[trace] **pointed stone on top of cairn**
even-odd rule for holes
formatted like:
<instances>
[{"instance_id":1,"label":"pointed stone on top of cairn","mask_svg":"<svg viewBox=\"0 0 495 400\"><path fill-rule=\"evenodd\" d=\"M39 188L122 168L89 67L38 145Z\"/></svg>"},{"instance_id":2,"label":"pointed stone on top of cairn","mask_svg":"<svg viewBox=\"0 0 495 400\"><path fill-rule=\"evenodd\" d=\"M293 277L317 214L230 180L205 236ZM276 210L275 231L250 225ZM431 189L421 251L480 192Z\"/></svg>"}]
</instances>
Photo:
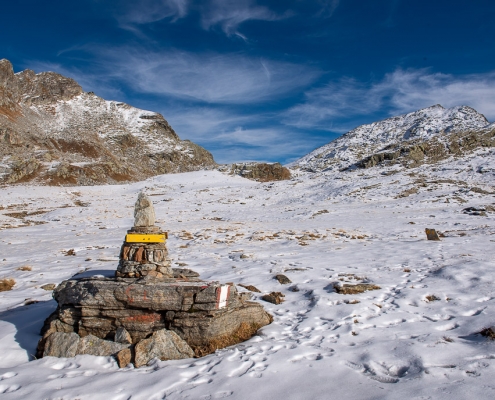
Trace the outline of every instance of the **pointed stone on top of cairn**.
<instances>
[{"instance_id":1,"label":"pointed stone on top of cairn","mask_svg":"<svg viewBox=\"0 0 495 400\"><path fill-rule=\"evenodd\" d=\"M161 229L155 225L155 213L152 201L149 198L144 192L140 192L137 200L135 204L134 215L134 226L128 231L120 252L119 263L116 273L116 277L127 278L132 278L151 277L159 279L173 278L173 273L165 242L167 236L167 232L161 232Z\"/></svg>"},{"instance_id":2,"label":"pointed stone on top of cairn","mask_svg":"<svg viewBox=\"0 0 495 400\"><path fill-rule=\"evenodd\" d=\"M135 204L134 213L134 227L150 227L155 225L155 213L153 205L151 201L147 195L143 192L140 192L137 200Z\"/></svg>"}]
</instances>

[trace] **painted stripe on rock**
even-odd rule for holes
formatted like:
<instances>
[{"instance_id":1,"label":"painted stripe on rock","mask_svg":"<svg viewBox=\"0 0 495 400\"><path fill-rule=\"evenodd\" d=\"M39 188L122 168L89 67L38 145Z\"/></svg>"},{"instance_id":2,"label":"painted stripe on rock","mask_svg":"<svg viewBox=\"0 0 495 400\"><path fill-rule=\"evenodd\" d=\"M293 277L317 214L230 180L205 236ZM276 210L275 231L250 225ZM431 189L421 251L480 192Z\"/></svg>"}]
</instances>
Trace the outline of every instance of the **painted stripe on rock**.
<instances>
[{"instance_id":1,"label":"painted stripe on rock","mask_svg":"<svg viewBox=\"0 0 495 400\"><path fill-rule=\"evenodd\" d=\"M230 291L230 285L225 285L218 288L217 289L217 295L216 308L219 309L223 308L227 306L227 301Z\"/></svg>"}]
</instances>

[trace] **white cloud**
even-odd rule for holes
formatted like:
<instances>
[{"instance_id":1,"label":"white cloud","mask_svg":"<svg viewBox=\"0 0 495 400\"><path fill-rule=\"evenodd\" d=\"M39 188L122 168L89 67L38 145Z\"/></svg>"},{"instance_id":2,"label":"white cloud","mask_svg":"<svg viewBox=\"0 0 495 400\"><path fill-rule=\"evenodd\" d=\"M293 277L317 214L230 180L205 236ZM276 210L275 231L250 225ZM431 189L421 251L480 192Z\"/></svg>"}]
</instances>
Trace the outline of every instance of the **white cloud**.
<instances>
[{"instance_id":1,"label":"white cloud","mask_svg":"<svg viewBox=\"0 0 495 400\"><path fill-rule=\"evenodd\" d=\"M245 115L230 109L222 109L207 107L195 108L188 110L180 106L174 109L161 109L162 113L180 137L200 144L212 152L217 162L224 163L247 161L286 160L287 162L300 157L329 140L328 139L315 136L307 136L296 130L280 126L272 114L258 114Z\"/></svg>"},{"instance_id":2,"label":"white cloud","mask_svg":"<svg viewBox=\"0 0 495 400\"><path fill-rule=\"evenodd\" d=\"M177 51L154 52L132 47L110 49L104 48L89 48L99 59L98 73L108 79L115 79L128 85L134 90L141 93L154 94L184 99L190 99L211 103L228 103L243 104L266 101L300 89L312 83L320 75L319 71L311 67L278 61L254 59L237 53L231 54L219 54L215 53L199 54Z\"/></svg>"},{"instance_id":3,"label":"white cloud","mask_svg":"<svg viewBox=\"0 0 495 400\"><path fill-rule=\"evenodd\" d=\"M206 30L210 29L218 24L227 35L237 35L245 39L245 36L238 31L239 26L244 22L250 20L255 20L272 21L284 18L284 16L279 15L264 6L256 5L254 1L250 0L212 0L200 6L201 14L201 21L202 27Z\"/></svg>"},{"instance_id":4,"label":"white cloud","mask_svg":"<svg viewBox=\"0 0 495 400\"><path fill-rule=\"evenodd\" d=\"M124 3L118 13L118 19L123 26L127 27L131 24L145 24L159 21L168 18L172 18L172 20L176 20L185 16L188 12L188 0L138 0Z\"/></svg>"},{"instance_id":5,"label":"white cloud","mask_svg":"<svg viewBox=\"0 0 495 400\"><path fill-rule=\"evenodd\" d=\"M319 6L320 4L320 9L317 15L320 16L327 18L330 18L334 13L338 7L340 3L340 0L318 0Z\"/></svg>"},{"instance_id":6,"label":"white cloud","mask_svg":"<svg viewBox=\"0 0 495 400\"><path fill-rule=\"evenodd\" d=\"M394 115L410 112L439 103L445 107L461 105L469 105L484 114L490 120L495 119L495 72L455 76L450 74L432 73L425 69L417 70L412 69L406 70L399 69L387 75L380 81L368 83L359 82L353 79L347 78L329 84L323 87L310 90L305 94L306 99L304 103L294 106L284 114L285 124L301 127L316 127L324 129L337 131L343 119L356 116L365 116L379 111ZM347 129L348 125L343 125L341 129Z\"/></svg>"},{"instance_id":7,"label":"white cloud","mask_svg":"<svg viewBox=\"0 0 495 400\"><path fill-rule=\"evenodd\" d=\"M322 139L317 137L305 137L299 132L274 126L269 126L261 128L245 128L238 126L226 131L212 136L209 140L211 147L208 146L212 151L217 162L223 163L227 163L247 161L256 161L279 160L283 163L289 157L300 157L301 154L305 154L322 144Z\"/></svg>"},{"instance_id":8,"label":"white cloud","mask_svg":"<svg viewBox=\"0 0 495 400\"><path fill-rule=\"evenodd\" d=\"M138 26L170 18L174 22L186 16L192 11L199 12L202 29L208 30L218 26L229 36L236 35L246 40L245 36L238 30L239 26L246 21L253 20L273 21L285 18L288 14L280 15L272 11L268 7L257 5L255 0L210 0L206 1L200 0L139 0L131 2L125 2L117 14L117 18L123 28L131 30L140 35L144 35ZM338 0L329 0L333 2Z\"/></svg>"}]
</instances>

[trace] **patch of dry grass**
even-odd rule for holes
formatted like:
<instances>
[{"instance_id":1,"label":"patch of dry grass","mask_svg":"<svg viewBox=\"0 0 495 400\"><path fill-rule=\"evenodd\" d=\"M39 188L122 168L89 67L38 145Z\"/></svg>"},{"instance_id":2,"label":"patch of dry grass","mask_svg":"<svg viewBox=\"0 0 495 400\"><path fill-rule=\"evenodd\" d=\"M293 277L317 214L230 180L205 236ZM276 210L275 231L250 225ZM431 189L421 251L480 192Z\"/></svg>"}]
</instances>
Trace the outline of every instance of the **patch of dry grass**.
<instances>
[{"instance_id":1,"label":"patch of dry grass","mask_svg":"<svg viewBox=\"0 0 495 400\"><path fill-rule=\"evenodd\" d=\"M242 287L252 292L261 293L261 291L257 288L255 286L251 285L238 284L238 286Z\"/></svg>"},{"instance_id":2,"label":"patch of dry grass","mask_svg":"<svg viewBox=\"0 0 495 400\"><path fill-rule=\"evenodd\" d=\"M14 279L9 278L5 278L0 280L0 292L13 290L12 289L15 284L16 283Z\"/></svg>"},{"instance_id":3,"label":"patch of dry grass","mask_svg":"<svg viewBox=\"0 0 495 400\"><path fill-rule=\"evenodd\" d=\"M356 285L349 284L345 284L341 286L337 285L334 285L334 288L337 293L346 295L351 294L359 294L368 291L381 289L381 287L373 284L359 283L361 284L354 284Z\"/></svg>"}]
</instances>

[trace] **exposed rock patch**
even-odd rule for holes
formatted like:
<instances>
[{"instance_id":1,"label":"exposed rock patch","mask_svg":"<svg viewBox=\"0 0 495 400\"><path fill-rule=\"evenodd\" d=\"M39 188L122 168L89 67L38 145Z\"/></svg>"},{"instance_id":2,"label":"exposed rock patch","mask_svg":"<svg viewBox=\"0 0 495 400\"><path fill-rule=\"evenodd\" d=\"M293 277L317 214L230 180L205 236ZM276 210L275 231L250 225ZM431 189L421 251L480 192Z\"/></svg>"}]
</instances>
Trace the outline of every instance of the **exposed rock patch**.
<instances>
[{"instance_id":1,"label":"exposed rock patch","mask_svg":"<svg viewBox=\"0 0 495 400\"><path fill-rule=\"evenodd\" d=\"M279 292L272 292L263 296L262 295L262 299L268 302L275 304L280 304L285 301L285 296L283 293Z\"/></svg>"},{"instance_id":2,"label":"exposed rock patch","mask_svg":"<svg viewBox=\"0 0 495 400\"><path fill-rule=\"evenodd\" d=\"M290 179L291 175L290 171L279 163L245 163L241 164L232 164L230 172L231 175L238 175L253 180L264 182L286 180Z\"/></svg>"},{"instance_id":3,"label":"exposed rock patch","mask_svg":"<svg viewBox=\"0 0 495 400\"><path fill-rule=\"evenodd\" d=\"M439 135L428 140L417 140L411 141L406 144L393 144L385 148L379 153L374 154L356 163L357 168L368 168L384 164L389 165L400 164L405 167L412 168L417 167L423 164L433 164L452 156L461 156L479 148L495 147L495 129L480 129L480 130Z\"/></svg>"},{"instance_id":4,"label":"exposed rock patch","mask_svg":"<svg viewBox=\"0 0 495 400\"><path fill-rule=\"evenodd\" d=\"M293 282L285 275L281 274L277 274L274 278L275 279L281 284L289 284Z\"/></svg>"}]
</instances>

